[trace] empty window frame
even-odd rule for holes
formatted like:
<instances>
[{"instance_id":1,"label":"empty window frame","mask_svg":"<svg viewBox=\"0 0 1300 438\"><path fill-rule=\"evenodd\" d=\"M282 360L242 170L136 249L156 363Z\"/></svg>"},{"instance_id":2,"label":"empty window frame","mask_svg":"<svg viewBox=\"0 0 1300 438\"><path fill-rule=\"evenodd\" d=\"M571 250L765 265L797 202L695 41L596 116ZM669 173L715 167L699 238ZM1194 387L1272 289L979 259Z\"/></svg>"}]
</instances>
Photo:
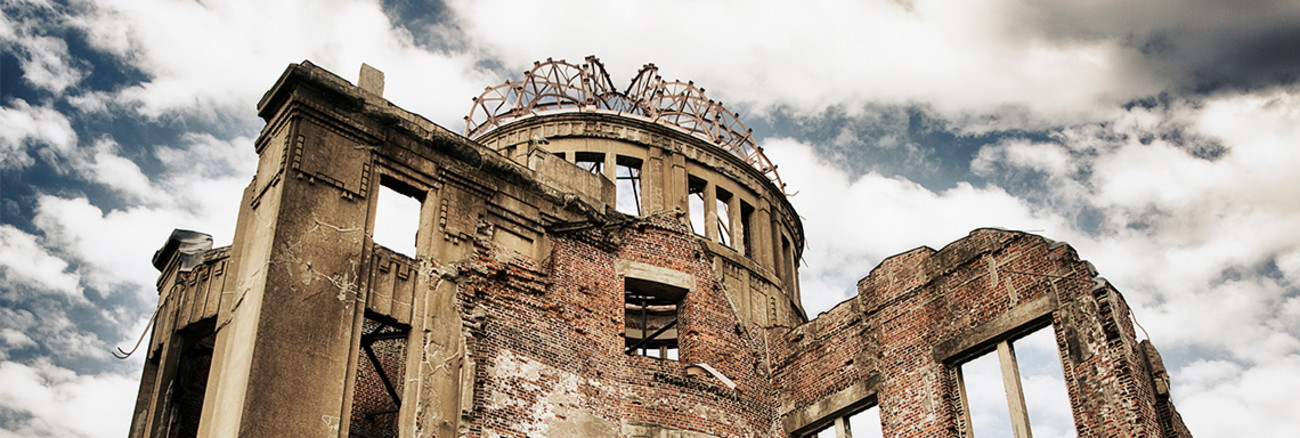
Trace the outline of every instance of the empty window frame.
<instances>
[{"instance_id":1,"label":"empty window frame","mask_svg":"<svg viewBox=\"0 0 1300 438\"><path fill-rule=\"evenodd\" d=\"M615 175L616 191L616 209L621 212L638 216L642 214L641 197L641 182L642 160L636 158L623 156L616 156L616 171Z\"/></svg>"},{"instance_id":2,"label":"empty window frame","mask_svg":"<svg viewBox=\"0 0 1300 438\"><path fill-rule=\"evenodd\" d=\"M755 257L752 234L753 230L752 223L754 208L747 203L741 201L741 217L739 235L740 233L741 250L746 257L752 259Z\"/></svg>"},{"instance_id":3,"label":"empty window frame","mask_svg":"<svg viewBox=\"0 0 1300 438\"><path fill-rule=\"evenodd\" d=\"M679 358L678 325L678 313L681 295L668 290L651 287L628 280L626 284L625 301L625 353L631 355L639 355L674 360Z\"/></svg>"},{"instance_id":4,"label":"empty window frame","mask_svg":"<svg viewBox=\"0 0 1300 438\"><path fill-rule=\"evenodd\" d=\"M691 226L694 233L698 235L706 235L706 219L707 215L705 199L705 193L707 186L707 182L700 178L693 176L688 176L688 212Z\"/></svg>"},{"instance_id":5,"label":"empty window frame","mask_svg":"<svg viewBox=\"0 0 1300 438\"><path fill-rule=\"evenodd\" d=\"M375 243L401 254L414 258L416 254L416 245L423 195L421 191L399 180L385 176L381 180L379 192L377 196L373 237Z\"/></svg>"},{"instance_id":6,"label":"empty window frame","mask_svg":"<svg viewBox=\"0 0 1300 438\"><path fill-rule=\"evenodd\" d=\"M852 414L838 417L831 423L813 433L803 436L809 438L883 438L882 425L878 406L872 406Z\"/></svg>"},{"instance_id":7,"label":"empty window frame","mask_svg":"<svg viewBox=\"0 0 1300 438\"><path fill-rule=\"evenodd\" d=\"M715 204L716 214L715 213L718 239L718 242L729 247L733 247L733 237L731 233L731 221L730 202L733 194L721 188L717 188Z\"/></svg>"},{"instance_id":8,"label":"empty window frame","mask_svg":"<svg viewBox=\"0 0 1300 438\"><path fill-rule=\"evenodd\" d=\"M777 270L780 278L785 281L787 288L792 283L793 269L793 254L791 248L791 244L787 236L781 235L781 250L778 262L780 265Z\"/></svg>"},{"instance_id":9,"label":"empty window frame","mask_svg":"<svg viewBox=\"0 0 1300 438\"><path fill-rule=\"evenodd\" d=\"M198 436L198 432L215 342L215 332L203 336L181 336L181 353L173 379L169 389L169 396L166 421L162 424L164 432L157 435L162 436L185 438Z\"/></svg>"},{"instance_id":10,"label":"empty window frame","mask_svg":"<svg viewBox=\"0 0 1300 438\"><path fill-rule=\"evenodd\" d=\"M405 367L409 329L386 318L367 313L363 324L356 373L348 436L361 438L394 437L399 433L398 414L401 407L401 396L405 381Z\"/></svg>"},{"instance_id":11,"label":"empty window frame","mask_svg":"<svg viewBox=\"0 0 1300 438\"><path fill-rule=\"evenodd\" d=\"M961 364L957 370L968 436L990 437L1005 436L1028 438L1032 435L1040 437L1075 437L1076 433L1054 334L1050 324L1017 339L999 341L995 350Z\"/></svg>"},{"instance_id":12,"label":"empty window frame","mask_svg":"<svg viewBox=\"0 0 1300 438\"><path fill-rule=\"evenodd\" d=\"M578 166L589 171L590 172L598 175L603 174L605 154L597 152L574 152L574 163Z\"/></svg>"}]
</instances>

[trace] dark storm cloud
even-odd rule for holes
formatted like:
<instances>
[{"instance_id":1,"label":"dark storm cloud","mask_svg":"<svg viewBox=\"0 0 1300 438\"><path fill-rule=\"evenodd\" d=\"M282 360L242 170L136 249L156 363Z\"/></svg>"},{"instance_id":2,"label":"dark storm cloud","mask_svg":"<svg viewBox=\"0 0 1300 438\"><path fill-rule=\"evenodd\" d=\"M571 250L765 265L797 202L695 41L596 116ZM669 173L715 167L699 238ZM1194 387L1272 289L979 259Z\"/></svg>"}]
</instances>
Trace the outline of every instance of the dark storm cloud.
<instances>
[{"instance_id":1,"label":"dark storm cloud","mask_svg":"<svg viewBox=\"0 0 1300 438\"><path fill-rule=\"evenodd\" d=\"M1117 40L1141 54L1128 62L1134 74L1150 74L1167 78L1172 92L1202 94L1228 89L1241 91L1294 84L1300 76L1300 2L1283 0L1261 1L1235 1L1215 0L1190 5L1184 2L1152 1L1055 2L1035 5L1025 17L1026 25L1059 42Z\"/></svg>"}]
</instances>

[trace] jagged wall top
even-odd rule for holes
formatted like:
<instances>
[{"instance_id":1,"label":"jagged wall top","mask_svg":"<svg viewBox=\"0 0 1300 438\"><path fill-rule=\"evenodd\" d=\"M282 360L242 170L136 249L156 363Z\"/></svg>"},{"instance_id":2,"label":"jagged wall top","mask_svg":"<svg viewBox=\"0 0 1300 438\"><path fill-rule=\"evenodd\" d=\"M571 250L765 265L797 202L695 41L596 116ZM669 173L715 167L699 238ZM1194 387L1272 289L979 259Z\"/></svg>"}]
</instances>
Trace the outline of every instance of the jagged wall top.
<instances>
[{"instance_id":1,"label":"jagged wall top","mask_svg":"<svg viewBox=\"0 0 1300 438\"><path fill-rule=\"evenodd\" d=\"M662 80L655 64L647 64L638 72L625 91L619 92L614 86L603 66L595 56L587 56L582 66L548 58L545 62L535 62L533 69L524 73L524 79L486 88L483 94L476 98L466 121L465 135L474 139L511 121L548 112L567 111L611 111L620 115L647 119L653 122L676 128L709 141L741 158L768 177L784 192L784 187L774 166L754 143L751 132L739 121L737 113L728 112L720 103L707 98L703 89L690 82Z\"/></svg>"}]
</instances>

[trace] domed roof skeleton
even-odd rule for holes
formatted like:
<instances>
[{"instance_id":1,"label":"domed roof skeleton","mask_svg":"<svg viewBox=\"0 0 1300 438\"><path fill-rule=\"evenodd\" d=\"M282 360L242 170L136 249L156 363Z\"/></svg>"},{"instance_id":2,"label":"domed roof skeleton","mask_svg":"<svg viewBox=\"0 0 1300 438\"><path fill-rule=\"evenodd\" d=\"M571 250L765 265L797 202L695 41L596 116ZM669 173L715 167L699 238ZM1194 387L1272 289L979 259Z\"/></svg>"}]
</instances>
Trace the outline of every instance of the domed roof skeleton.
<instances>
[{"instance_id":1,"label":"domed roof skeleton","mask_svg":"<svg viewBox=\"0 0 1300 438\"><path fill-rule=\"evenodd\" d=\"M624 92L617 91L600 61L589 55L581 66L548 58L545 62L535 62L532 70L525 72L523 80L506 82L495 87L487 87L482 95L476 98L466 121L465 135L474 138L512 121L545 113L565 111L612 111L621 115L647 119L655 123L672 127L707 140L739 157L768 177L784 193L784 186L773 164L754 143L751 132L738 120L738 114L729 112L720 103L706 98L703 89L690 82L662 80L654 63L643 66Z\"/></svg>"}]
</instances>

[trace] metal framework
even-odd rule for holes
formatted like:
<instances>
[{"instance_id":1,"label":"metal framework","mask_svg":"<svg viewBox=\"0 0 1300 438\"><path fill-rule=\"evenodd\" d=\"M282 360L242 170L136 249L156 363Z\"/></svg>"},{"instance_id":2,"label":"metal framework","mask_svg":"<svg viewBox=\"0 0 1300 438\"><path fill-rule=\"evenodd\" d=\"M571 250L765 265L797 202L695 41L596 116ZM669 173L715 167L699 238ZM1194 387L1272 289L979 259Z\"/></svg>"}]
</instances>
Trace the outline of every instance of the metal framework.
<instances>
[{"instance_id":1,"label":"metal framework","mask_svg":"<svg viewBox=\"0 0 1300 438\"><path fill-rule=\"evenodd\" d=\"M487 87L481 96L476 98L466 121L465 135L474 139L511 121L550 112L606 110L627 116L637 116L661 124L677 128L709 141L741 158L768 177L784 192L784 187L774 166L754 142L750 130L741 123L737 113L728 112L720 103L707 98L703 89L690 82L663 80L654 64L645 64L624 92L617 91L600 61L595 56L587 56L582 66L548 58L545 62L535 62L532 70L525 72L523 80L506 82L495 87Z\"/></svg>"}]
</instances>

